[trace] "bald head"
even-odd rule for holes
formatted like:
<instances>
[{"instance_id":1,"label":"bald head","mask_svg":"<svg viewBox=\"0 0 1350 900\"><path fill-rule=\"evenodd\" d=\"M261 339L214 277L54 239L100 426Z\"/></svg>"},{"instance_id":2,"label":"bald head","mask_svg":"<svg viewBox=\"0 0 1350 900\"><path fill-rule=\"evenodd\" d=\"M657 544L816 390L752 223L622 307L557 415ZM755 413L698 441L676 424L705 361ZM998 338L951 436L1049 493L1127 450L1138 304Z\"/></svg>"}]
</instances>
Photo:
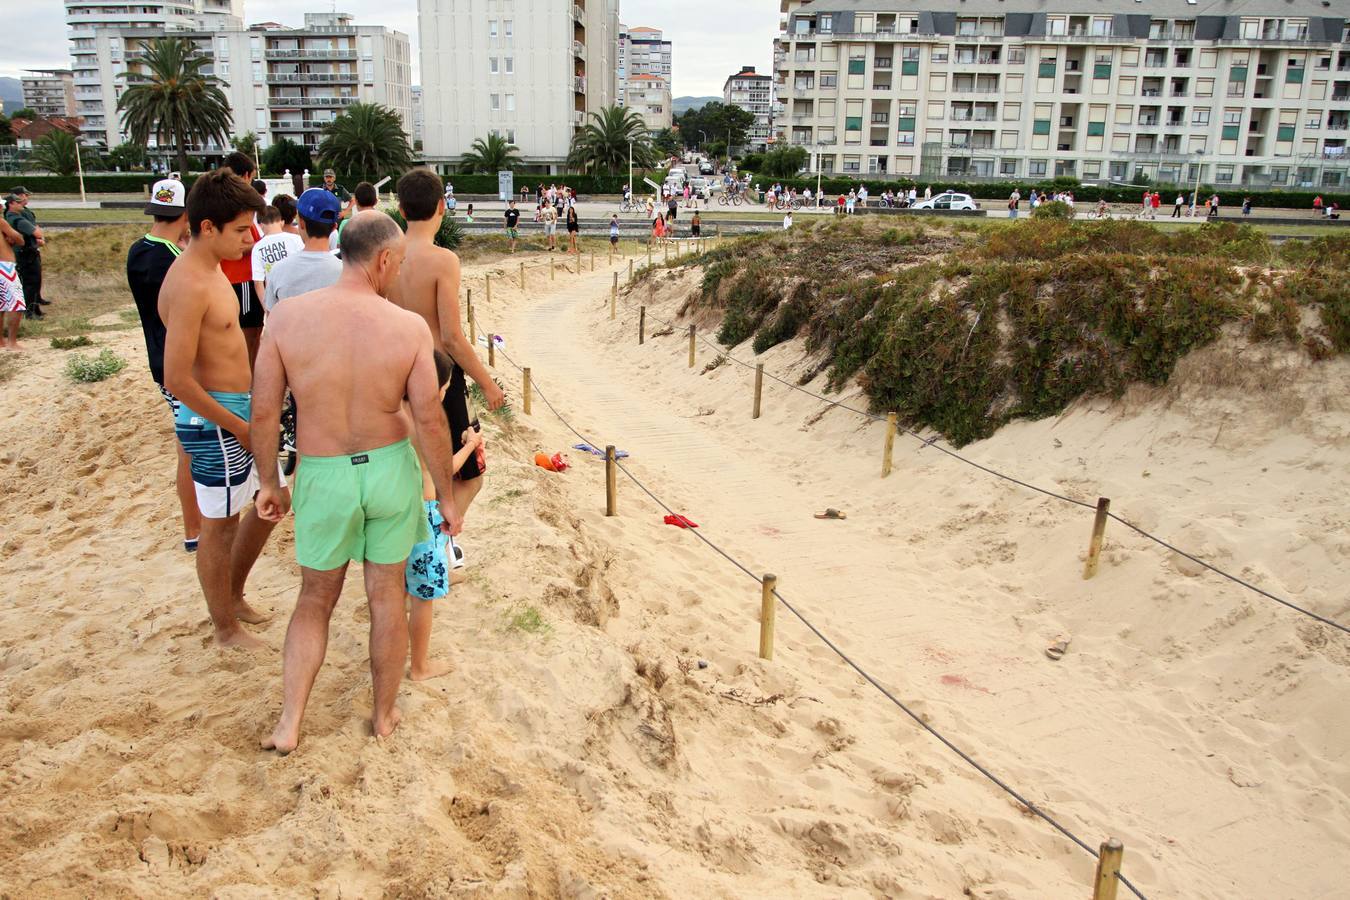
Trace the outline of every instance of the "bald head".
<instances>
[{"instance_id":1,"label":"bald head","mask_svg":"<svg viewBox=\"0 0 1350 900\"><path fill-rule=\"evenodd\" d=\"M380 210L367 210L356 213L341 232L340 245L344 265L365 265L374 261L382 251L403 245L403 232L390 216Z\"/></svg>"}]
</instances>

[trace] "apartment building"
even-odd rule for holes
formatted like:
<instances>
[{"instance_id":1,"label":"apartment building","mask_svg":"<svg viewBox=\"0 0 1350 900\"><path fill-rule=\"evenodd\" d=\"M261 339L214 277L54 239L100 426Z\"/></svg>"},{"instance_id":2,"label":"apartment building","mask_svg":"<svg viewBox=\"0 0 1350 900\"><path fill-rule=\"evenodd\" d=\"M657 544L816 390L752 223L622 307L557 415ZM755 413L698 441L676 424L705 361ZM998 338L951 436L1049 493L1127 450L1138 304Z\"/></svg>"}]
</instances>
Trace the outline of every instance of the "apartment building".
<instances>
[{"instance_id":1,"label":"apartment building","mask_svg":"<svg viewBox=\"0 0 1350 900\"><path fill-rule=\"evenodd\" d=\"M422 87L415 85L411 87L412 109L412 135L415 147L420 147L424 140L424 112L422 102Z\"/></svg>"},{"instance_id":2,"label":"apartment building","mask_svg":"<svg viewBox=\"0 0 1350 900\"><path fill-rule=\"evenodd\" d=\"M648 131L653 132L671 128L673 121L671 89L669 82L657 75L637 74L629 77L626 87L625 106L639 114Z\"/></svg>"},{"instance_id":3,"label":"apartment building","mask_svg":"<svg viewBox=\"0 0 1350 900\"><path fill-rule=\"evenodd\" d=\"M664 39L662 30L646 26L629 27L620 23L618 37L618 54L616 68L616 94L626 102L629 78L640 75L655 76L663 79L669 89L672 83L673 42Z\"/></svg>"},{"instance_id":4,"label":"apartment building","mask_svg":"<svg viewBox=\"0 0 1350 900\"><path fill-rule=\"evenodd\" d=\"M409 36L378 26L357 26L346 13L306 14L303 29L268 22L245 28L235 17L200 18L198 27L169 29L137 26L101 26L93 30L88 49L81 49L87 85L98 99L85 99L77 87L76 99L86 110L86 136L114 147L126 139L115 105L128 85L124 74L141 70L145 42L167 35L190 39L210 62L202 71L218 78L231 106L236 137L253 131L263 149L282 137L313 148L319 143L321 128L354 102L374 102L393 108L403 121L405 132L412 133L411 52ZM227 149L213 142L193 152L217 153Z\"/></svg>"},{"instance_id":5,"label":"apartment building","mask_svg":"<svg viewBox=\"0 0 1350 900\"><path fill-rule=\"evenodd\" d=\"M743 66L739 72L728 77L724 83L723 100L726 105L733 105L744 109L755 117L753 124L747 133L747 141L751 150L762 152L766 150L773 136L774 80L771 75L757 74L754 66Z\"/></svg>"},{"instance_id":6,"label":"apartment building","mask_svg":"<svg viewBox=\"0 0 1350 900\"><path fill-rule=\"evenodd\" d=\"M156 0L152 3L138 3L133 0L64 0L71 55L76 108L74 113L84 118L84 142L89 143L106 143L110 147L109 135L116 136L116 103L118 96L107 76L109 70L100 61L98 50L100 30L109 29L128 32L140 32L149 37L185 30L214 27L219 21L239 25L243 15L243 0Z\"/></svg>"},{"instance_id":7,"label":"apartment building","mask_svg":"<svg viewBox=\"0 0 1350 900\"><path fill-rule=\"evenodd\" d=\"M40 117L73 117L77 115L72 71L67 69L54 70L26 70L21 80L22 93L24 106L33 109Z\"/></svg>"},{"instance_id":8,"label":"apartment building","mask_svg":"<svg viewBox=\"0 0 1350 900\"><path fill-rule=\"evenodd\" d=\"M1139 176L1169 182L1339 188L1350 182L1350 33L1343 5L1314 0L1253 0L1240 4L1198 4L1192 0L1062 0L966 0L958 5L930 0L781 0L781 31L775 46L776 81L785 114L779 118L779 138L812 150L824 172L942 178L1040 179L1063 175L1091 182L1127 182Z\"/></svg>"},{"instance_id":9,"label":"apartment building","mask_svg":"<svg viewBox=\"0 0 1350 900\"><path fill-rule=\"evenodd\" d=\"M615 65L618 29L618 0L418 0L424 121L424 159L442 168L453 168L475 140L496 133L517 146L523 164L531 170L554 174L563 170L574 133L586 123L589 115L616 103Z\"/></svg>"}]
</instances>

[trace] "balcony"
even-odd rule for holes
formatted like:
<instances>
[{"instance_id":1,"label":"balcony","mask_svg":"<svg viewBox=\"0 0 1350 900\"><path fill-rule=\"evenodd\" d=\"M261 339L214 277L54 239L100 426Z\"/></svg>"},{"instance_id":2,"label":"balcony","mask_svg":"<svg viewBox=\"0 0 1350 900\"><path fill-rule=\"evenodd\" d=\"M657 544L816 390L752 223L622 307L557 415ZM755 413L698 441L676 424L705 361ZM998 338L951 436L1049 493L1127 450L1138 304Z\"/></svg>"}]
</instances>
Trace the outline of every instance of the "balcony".
<instances>
[{"instance_id":1,"label":"balcony","mask_svg":"<svg viewBox=\"0 0 1350 900\"><path fill-rule=\"evenodd\" d=\"M270 128L273 131L287 132L320 131L329 122L317 120L270 120Z\"/></svg>"},{"instance_id":2,"label":"balcony","mask_svg":"<svg viewBox=\"0 0 1350 900\"><path fill-rule=\"evenodd\" d=\"M342 49L293 49L267 48L265 52L266 59L302 59L325 60L354 60L358 57L356 48Z\"/></svg>"},{"instance_id":3,"label":"balcony","mask_svg":"<svg viewBox=\"0 0 1350 900\"><path fill-rule=\"evenodd\" d=\"M890 118L889 113L877 113L873 112L870 121L872 125L884 125L889 124Z\"/></svg>"},{"instance_id":4,"label":"balcony","mask_svg":"<svg viewBox=\"0 0 1350 900\"><path fill-rule=\"evenodd\" d=\"M356 72L336 74L328 73L278 73L268 72L266 77L267 83L275 83L354 84L359 80Z\"/></svg>"},{"instance_id":5,"label":"balcony","mask_svg":"<svg viewBox=\"0 0 1350 900\"><path fill-rule=\"evenodd\" d=\"M573 57L585 60L586 58L586 45L579 41L573 41L572 47Z\"/></svg>"},{"instance_id":6,"label":"balcony","mask_svg":"<svg viewBox=\"0 0 1350 900\"><path fill-rule=\"evenodd\" d=\"M580 23L584 26L585 24L585 11L580 5L572 4L571 13L573 20Z\"/></svg>"},{"instance_id":7,"label":"balcony","mask_svg":"<svg viewBox=\"0 0 1350 900\"><path fill-rule=\"evenodd\" d=\"M353 97L269 97L269 105L276 107L294 108L301 107L345 107L357 102L357 98Z\"/></svg>"},{"instance_id":8,"label":"balcony","mask_svg":"<svg viewBox=\"0 0 1350 900\"><path fill-rule=\"evenodd\" d=\"M791 33L785 37L800 40L828 40L854 42L873 42L888 43L951 40L951 37L932 33L913 32L909 33L879 32L860 33L807 31ZM1002 38L961 37L962 41L975 42L983 40L1001 41Z\"/></svg>"},{"instance_id":9,"label":"balcony","mask_svg":"<svg viewBox=\"0 0 1350 900\"><path fill-rule=\"evenodd\" d=\"M1191 42L1195 40L1193 31L1165 31L1157 34L1150 34L1147 40L1154 43Z\"/></svg>"},{"instance_id":10,"label":"balcony","mask_svg":"<svg viewBox=\"0 0 1350 900\"><path fill-rule=\"evenodd\" d=\"M1029 36L1023 40L1029 43L1133 43L1135 39L1127 35L1118 37L1109 32L1104 34L1091 34L1076 30L1066 34L1047 34L1035 36Z\"/></svg>"}]
</instances>

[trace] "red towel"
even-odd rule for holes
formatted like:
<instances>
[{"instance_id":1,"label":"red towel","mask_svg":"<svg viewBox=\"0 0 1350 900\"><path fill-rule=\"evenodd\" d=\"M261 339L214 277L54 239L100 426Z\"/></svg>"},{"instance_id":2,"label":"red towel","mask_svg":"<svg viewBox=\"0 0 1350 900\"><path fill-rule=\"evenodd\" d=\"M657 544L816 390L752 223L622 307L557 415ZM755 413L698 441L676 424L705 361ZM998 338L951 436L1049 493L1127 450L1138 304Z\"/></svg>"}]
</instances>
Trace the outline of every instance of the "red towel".
<instances>
[{"instance_id":1,"label":"red towel","mask_svg":"<svg viewBox=\"0 0 1350 900\"><path fill-rule=\"evenodd\" d=\"M698 528L699 526L691 520L686 517L678 515L666 515L663 520L665 524L672 525L682 528Z\"/></svg>"}]
</instances>

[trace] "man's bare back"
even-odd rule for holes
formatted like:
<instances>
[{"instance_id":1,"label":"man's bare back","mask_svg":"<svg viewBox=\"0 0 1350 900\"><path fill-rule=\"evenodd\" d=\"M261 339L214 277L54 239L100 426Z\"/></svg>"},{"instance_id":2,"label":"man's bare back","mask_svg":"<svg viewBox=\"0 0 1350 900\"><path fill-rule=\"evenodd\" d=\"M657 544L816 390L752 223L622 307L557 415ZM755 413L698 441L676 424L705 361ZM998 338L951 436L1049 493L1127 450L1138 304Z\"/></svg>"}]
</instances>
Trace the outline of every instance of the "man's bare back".
<instances>
[{"instance_id":1,"label":"man's bare back","mask_svg":"<svg viewBox=\"0 0 1350 900\"><path fill-rule=\"evenodd\" d=\"M410 240L407 245L406 257L399 276L390 293L390 299L399 306L422 317L430 328L435 348L449 354L452 334L459 329L459 306L458 295L461 273L459 257L453 251L420 241Z\"/></svg>"},{"instance_id":2,"label":"man's bare back","mask_svg":"<svg viewBox=\"0 0 1350 900\"><path fill-rule=\"evenodd\" d=\"M386 446L408 437L408 421L401 411L409 376L420 353L431 354L426 324L415 315L392 306L376 295L357 293L341 283L335 286L295 297L275 307L266 325L280 355L297 408L297 448L303 456L339 456Z\"/></svg>"}]
</instances>

